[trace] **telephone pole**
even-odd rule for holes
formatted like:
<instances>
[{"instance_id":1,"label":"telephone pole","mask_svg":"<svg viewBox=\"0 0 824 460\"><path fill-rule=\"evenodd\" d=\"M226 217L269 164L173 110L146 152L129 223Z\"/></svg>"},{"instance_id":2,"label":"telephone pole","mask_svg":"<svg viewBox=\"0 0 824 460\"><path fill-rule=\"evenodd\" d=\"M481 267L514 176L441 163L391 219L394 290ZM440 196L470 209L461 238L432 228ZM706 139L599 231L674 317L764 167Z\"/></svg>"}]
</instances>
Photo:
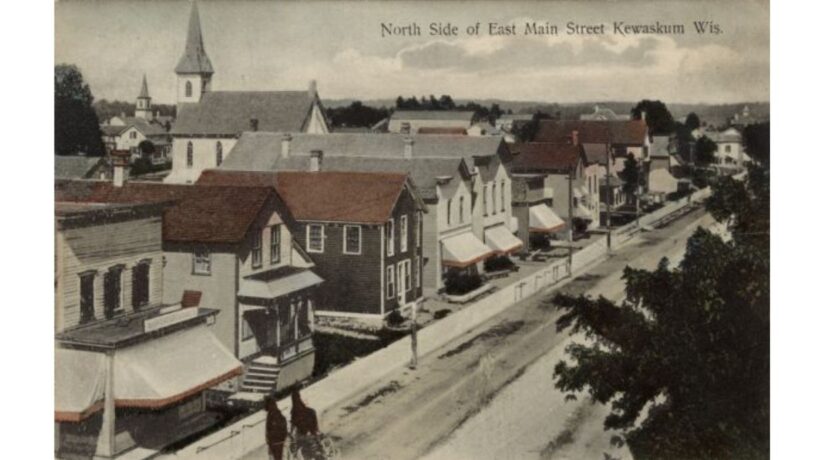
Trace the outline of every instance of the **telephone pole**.
<instances>
[{"instance_id":1,"label":"telephone pole","mask_svg":"<svg viewBox=\"0 0 824 460\"><path fill-rule=\"evenodd\" d=\"M413 370L416 369L418 361L417 340L417 316L418 302L416 301L412 303L411 326L411 333L410 337L411 341L411 359L409 364L409 368Z\"/></svg>"},{"instance_id":2,"label":"telephone pole","mask_svg":"<svg viewBox=\"0 0 824 460\"><path fill-rule=\"evenodd\" d=\"M607 210L606 214L607 228L607 251L610 252L612 248L611 229L611 210L612 192L610 178L611 172L610 168L612 147L611 144L611 134L608 134L608 142L606 148L606 194ZM600 203L598 209L600 213Z\"/></svg>"},{"instance_id":3,"label":"telephone pole","mask_svg":"<svg viewBox=\"0 0 824 460\"><path fill-rule=\"evenodd\" d=\"M573 249L573 202L574 198L573 187L573 177L575 166L570 167L568 182L568 241L569 245L568 250L568 256L569 272L571 276L572 271Z\"/></svg>"}]
</instances>

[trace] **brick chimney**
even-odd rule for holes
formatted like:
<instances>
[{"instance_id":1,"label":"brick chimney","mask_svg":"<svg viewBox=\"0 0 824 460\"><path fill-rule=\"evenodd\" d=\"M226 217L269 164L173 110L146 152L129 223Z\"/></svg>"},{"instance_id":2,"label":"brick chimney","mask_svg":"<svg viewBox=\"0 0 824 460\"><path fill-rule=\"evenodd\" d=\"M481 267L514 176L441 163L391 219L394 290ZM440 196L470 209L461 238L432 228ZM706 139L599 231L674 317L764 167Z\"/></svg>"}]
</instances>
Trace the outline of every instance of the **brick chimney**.
<instances>
[{"instance_id":1,"label":"brick chimney","mask_svg":"<svg viewBox=\"0 0 824 460\"><path fill-rule=\"evenodd\" d=\"M283 133L281 141L281 158L289 158L290 152L290 148L292 137L291 133Z\"/></svg>"},{"instance_id":2,"label":"brick chimney","mask_svg":"<svg viewBox=\"0 0 824 460\"><path fill-rule=\"evenodd\" d=\"M571 134L571 139L572 145L576 146L579 145L579 131L577 130L573 130Z\"/></svg>"},{"instance_id":3,"label":"brick chimney","mask_svg":"<svg viewBox=\"0 0 824 460\"><path fill-rule=\"evenodd\" d=\"M128 178L129 171L128 170L129 166L130 154L129 150L114 150L111 154L111 159L113 170L113 187L122 187Z\"/></svg>"},{"instance_id":4,"label":"brick chimney","mask_svg":"<svg viewBox=\"0 0 824 460\"><path fill-rule=\"evenodd\" d=\"M403 157L406 159L411 159L413 156L413 151L414 139L411 139L413 138L407 136L403 138L404 148Z\"/></svg>"},{"instance_id":5,"label":"brick chimney","mask_svg":"<svg viewBox=\"0 0 824 460\"><path fill-rule=\"evenodd\" d=\"M323 156L323 150L312 150L310 153L310 157L309 172L319 172L321 169L322 160Z\"/></svg>"},{"instance_id":6,"label":"brick chimney","mask_svg":"<svg viewBox=\"0 0 824 460\"><path fill-rule=\"evenodd\" d=\"M250 131L254 132L258 131L259 120L256 118L251 118L250 121Z\"/></svg>"}]
</instances>

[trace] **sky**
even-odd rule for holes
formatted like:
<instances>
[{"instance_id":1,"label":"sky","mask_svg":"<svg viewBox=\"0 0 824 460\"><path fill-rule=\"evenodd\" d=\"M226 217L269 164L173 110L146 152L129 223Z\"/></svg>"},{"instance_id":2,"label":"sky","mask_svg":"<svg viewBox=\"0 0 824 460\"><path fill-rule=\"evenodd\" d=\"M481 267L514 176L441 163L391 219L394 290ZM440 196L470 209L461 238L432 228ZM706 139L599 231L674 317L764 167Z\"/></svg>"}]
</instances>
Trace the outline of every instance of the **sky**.
<instances>
[{"instance_id":1,"label":"sky","mask_svg":"<svg viewBox=\"0 0 824 460\"><path fill-rule=\"evenodd\" d=\"M314 78L322 99L354 98L363 100L447 93L457 99L497 98L515 101L561 102L662 100L668 103L728 103L769 101L769 3L762 0L741 0L724 2L627 0L494 2L490 1L328 2L198 1L205 48L214 67L213 90L305 90ZM55 3L55 63L77 64L97 99L134 101L145 72L154 103L174 103L175 66L183 52L191 2L187 1L103 1L74 0ZM626 24L684 24L684 35L615 35L613 23L622 21ZM587 25L605 24L605 35L565 35L569 21ZM557 24L559 35L524 36L525 22ZM421 36L382 36L382 25L406 26L415 23L421 28ZM430 23L450 24L458 28L458 36L430 36ZM515 36L490 36L487 25L493 22L518 28ZM720 34L697 34L692 22L712 21L722 29ZM480 22L480 34L470 36L465 29Z\"/></svg>"}]
</instances>

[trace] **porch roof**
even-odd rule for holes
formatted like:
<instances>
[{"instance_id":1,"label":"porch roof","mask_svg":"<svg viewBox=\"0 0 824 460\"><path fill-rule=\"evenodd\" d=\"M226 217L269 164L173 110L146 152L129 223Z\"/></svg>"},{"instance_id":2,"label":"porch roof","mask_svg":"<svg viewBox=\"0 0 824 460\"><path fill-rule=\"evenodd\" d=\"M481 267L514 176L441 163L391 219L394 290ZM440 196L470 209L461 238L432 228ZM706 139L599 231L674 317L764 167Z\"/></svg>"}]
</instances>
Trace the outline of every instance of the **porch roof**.
<instances>
[{"instance_id":1,"label":"porch roof","mask_svg":"<svg viewBox=\"0 0 824 460\"><path fill-rule=\"evenodd\" d=\"M309 269L287 266L248 276L241 280L238 296L265 299L273 299L317 285L325 281Z\"/></svg>"}]
</instances>

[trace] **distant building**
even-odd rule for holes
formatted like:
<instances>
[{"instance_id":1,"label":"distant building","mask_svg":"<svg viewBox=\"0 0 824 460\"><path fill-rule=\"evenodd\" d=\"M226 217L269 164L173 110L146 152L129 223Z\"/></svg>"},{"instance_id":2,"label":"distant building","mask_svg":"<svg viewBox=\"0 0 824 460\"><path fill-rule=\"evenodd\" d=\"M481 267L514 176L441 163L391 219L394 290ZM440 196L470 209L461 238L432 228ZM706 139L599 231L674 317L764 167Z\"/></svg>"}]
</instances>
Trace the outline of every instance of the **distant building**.
<instances>
[{"instance_id":1,"label":"distant building","mask_svg":"<svg viewBox=\"0 0 824 460\"><path fill-rule=\"evenodd\" d=\"M495 136L501 134L500 130L493 126L487 121L483 121L472 124L466 133L471 136Z\"/></svg>"},{"instance_id":2,"label":"distant building","mask_svg":"<svg viewBox=\"0 0 824 460\"><path fill-rule=\"evenodd\" d=\"M475 113L471 111L424 110L416 111L397 110L391 116L388 123L388 132L392 133L415 134L422 128L455 128L468 130L474 121Z\"/></svg>"},{"instance_id":3,"label":"distant building","mask_svg":"<svg viewBox=\"0 0 824 460\"><path fill-rule=\"evenodd\" d=\"M769 121L767 117L761 117L751 113L749 106L745 105L740 113L734 114L732 118L729 119L729 126L741 129L745 128L747 126L768 121Z\"/></svg>"},{"instance_id":4,"label":"distant building","mask_svg":"<svg viewBox=\"0 0 824 460\"><path fill-rule=\"evenodd\" d=\"M238 137L245 131L326 133L330 131L324 111L319 99L315 82L310 82L308 91L212 91L211 82L214 70L204 47L197 4L193 3L190 16L185 51L175 69L177 77L177 119L171 132L173 140L172 152L173 168L165 183L194 183L204 169L217 167L228 157Z\"/></svg>"},{"instance_id":5,"label":"distant building","mask_svg":"<svg viewBox=\"0 0 824 460\"><path fill-rule=\"evenodd\" d=\"M628 121L632 117L628 114L617 115L614 111L608 108L595 105L593 113L580 115L580 120L587 121Z\"/></svg>"},{"instance_id":6,"label":"distant building","mask_svg":"<svg viewBox=\"0 0 824 460\"><path fill-rule=\"evenodd\" d=\"M648 167L648 192L658 201L664 201L667 195L678 191L680 186L680 181L672 175L672 158L669 145L671 141L670 136L653 136L650 147L650 157Z\"/></svg>"},{"instance_id":7,"label":"distant building","mask_svg":"<svg viewBox=\"0 0 824 460\"><path fill-rule=\"evenodd\" d=\"M703 135L717 144L717 150L715 154L716 163L720 165L729 166L742 167L751 162L751 158L745 153L745 149L743 143L743 137L740 131L733 126L722 131L714 131L708 130L703 132Z\"/></svg>"}]
</instances>

